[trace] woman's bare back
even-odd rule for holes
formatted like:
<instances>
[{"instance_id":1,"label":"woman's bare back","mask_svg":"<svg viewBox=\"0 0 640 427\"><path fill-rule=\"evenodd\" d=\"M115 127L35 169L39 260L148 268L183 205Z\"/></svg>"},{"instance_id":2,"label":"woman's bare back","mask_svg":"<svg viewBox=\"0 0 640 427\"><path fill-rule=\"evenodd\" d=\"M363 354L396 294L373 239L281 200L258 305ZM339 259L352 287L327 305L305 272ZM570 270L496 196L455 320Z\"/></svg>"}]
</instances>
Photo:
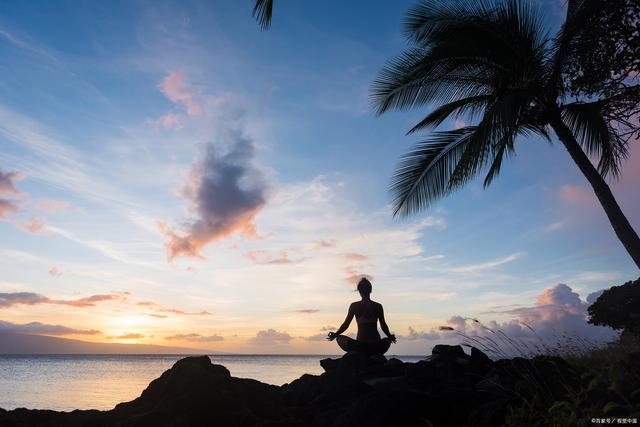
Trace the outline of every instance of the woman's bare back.
<instances>
[{"instance_id":1,"label":"woman's bare back","mask_svg":"<svg viewBox=\"0 0 640 427\"><path fill-rule=\"evenodd\" d=\"M368 301L362 301L354 302L351 306L358 326L357 339L358 341L369 342L375 342L380 340L381 338L377 328L378 321L382 312L382 305L376 302L370 300Z\"/></svg>"}]
</instances>

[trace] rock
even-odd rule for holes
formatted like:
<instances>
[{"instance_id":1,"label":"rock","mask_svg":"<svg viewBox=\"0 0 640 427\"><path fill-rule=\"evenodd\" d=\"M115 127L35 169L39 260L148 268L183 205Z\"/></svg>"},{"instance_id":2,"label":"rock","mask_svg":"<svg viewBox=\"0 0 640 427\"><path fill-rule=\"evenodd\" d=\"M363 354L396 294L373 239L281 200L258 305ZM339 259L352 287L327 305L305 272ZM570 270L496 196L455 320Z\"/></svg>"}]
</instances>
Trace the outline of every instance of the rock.
<instances>
[{"instance_id":1,"label":"rock","mask_svg":"<svg viewBox=\"0 0 640 427\"><path fill-rule=\"evenodd\" d=\"M437 344L432 350L432 356L436 356L439 358L449 359L454 360L458 358L466 360L470 357L464 352L461 345L451 345Z\"/></svg>"},{"instance_id":2,"label":"rock","mask_svg":"<svg viewBox=\"0 0 640 427\"><path fill-rule=\"evenodd\" d=\"M326 372L334 370L338 368L340 364L340 358L334 359L330 358L326 358L319 361L321 366L325 371Z\"/></svg>"},{"instance_id":3,"label":"rock","mask_svg":"<svg viewBox=\"0 0 640 427\"><path fill-rule=\"evenodd\" d=\"M470 370L475 374L482 376L486 374L493 366L493 361L483 352L475 347L471 347L470 364Z\"/></svg>"}]
</instances>

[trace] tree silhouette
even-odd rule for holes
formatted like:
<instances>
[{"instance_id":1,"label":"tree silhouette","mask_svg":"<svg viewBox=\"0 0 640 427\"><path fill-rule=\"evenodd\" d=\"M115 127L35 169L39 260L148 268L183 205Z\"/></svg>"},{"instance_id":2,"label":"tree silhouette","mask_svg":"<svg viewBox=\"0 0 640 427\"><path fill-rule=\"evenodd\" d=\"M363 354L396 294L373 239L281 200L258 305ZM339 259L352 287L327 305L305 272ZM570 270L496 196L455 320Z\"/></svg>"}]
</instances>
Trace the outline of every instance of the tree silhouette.
<instances>
[{"instance_id":1,"label":"tree silhouette","mask_svg":"<svg viewBox=\"0 0 640 427\"><path fill-rule=\"evenodd\" d=\"M449 118L463 116L478 123L446 131L435 131L404 156L393 177L391 187L394 197L394 215L410 215L428 207L436 200L451 193L485 170L484 187L488 186L499 173L504 159L514 153L517 136L537 135L551 142L549 131L553 130L591 186L605 211L616 234L636 264L640 268L640 240L620 208L604 178L619 176L621 161L627 157L629 140L633 132L622 132L620 128L637 123L639 101L638 76L634 75L635 83L613 96L582 101L570 96L567 70L572 61L576 40L588 29L583 25L609 4L602 0L569 0L564 24L555 38L549 38L544 30L542 17L530 3L515 0L479 1L445 1L425 0L408 12L404 25L406 36L411 45L403 54L387 63L374 82L371 92L379 115L392 109L401 110L429 105L436 107L407 133L436 127ZM590 162L589 155L598 159L597 167Z\"/></svg>"}]
</instances>

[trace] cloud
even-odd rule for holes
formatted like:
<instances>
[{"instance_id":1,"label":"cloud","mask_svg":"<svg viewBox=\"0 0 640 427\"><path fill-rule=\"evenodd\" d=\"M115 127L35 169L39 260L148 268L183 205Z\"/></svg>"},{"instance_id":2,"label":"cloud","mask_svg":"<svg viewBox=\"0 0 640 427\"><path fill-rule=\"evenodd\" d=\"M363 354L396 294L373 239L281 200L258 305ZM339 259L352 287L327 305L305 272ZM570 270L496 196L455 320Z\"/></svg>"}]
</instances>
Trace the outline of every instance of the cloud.
<instances>
[{"instance_id":1,"label":"cloud","mask_svg":"<svg viewBox=\"0 0 640 427\"><path fill-rule=\"evenodd\" d=\"M51 299L40 294L28 292L20 292L16 293L0 293L0 308L8 308L17 305L25 305L48 304L64 305L78 307L88 307L95 306L97 302L116 300L124 300L127 298L119 294L100 294L74 300L59 300Z\"/></svg>"},{"instance_id":2,"label":"cloud","mask_svg":"<svg viewBox=\"0 0 640 427\"><path fill-rule=\"evenodd\" d=\"M182 310L170 308L161 308L156 311L163 313L169 313L183 315L189 315L200 316L211 315L211 313L207 311L203 310L198 312L186 312Z\"/></svg>"},{"instance_id":3,"label":"cloud","mask_svg":"<svg viewBox=\"0 0 640 427\"><path fill-rule=\"evenodd\" d=\"M89 330L72 328L60 325L44 324L40 322L32 322L24 324L18 324L0 320L0 332L5 332L21 334L48 335L69 335L73 334L90 335L94 335L101 334L101 331L92 329Z\"/></svg>"},{"instance_id":4,"label":"cloud","mask_svg":"<svg viewBox=\"0 0 640 427\"><path fill-rule=\"evenodd\" d=\"M562 200L570 204L579 205L583 207L593 207L597 205L597 201L593 192L587 186L567 184L561 187L559 191Z\"/></svg>"},{"instance_id":5,"label":"cloud","mask_svg":"<svg viewBox=\"0 0 640 427\"><path fill-rule=\"evenodd\" d=\"M116 300L122 301L127 298L119 294L99 294L75 300L51 300L48 302L54 304L67 305L77 307L88 307L95 306L97 302L111 301Z\"/></svg>"},{"instance_id":6,"label":"cloud","mask_svg":"<svg viewBox=\"0 0 640 427\"><path fill-rule=\"evenodd\" d=\"M463 265L463 266L447 268L446 271L450 272L461 273L474 273L479 272L499 266L514 261L523 257L525 253L521 252L519 252L500 258L476 264Z\"/></svg>"},{"instance_id":7,"label":"cloud","mask_svg":"<svg viewBox=\"0 0 640 427\"><path fill-rule=\"evenodd\" d=\"M39 294L27 292L19 292L17 293L0 293L0 308L6 308L10 307L14 305L32 305L46 303L50 302L49 298L46 297Z\"/></svg>"},{"instance_id":8,"label":"cloud","mask_svg":"<svg viewBox=\"0 0 640 427\"><path fill-rule=\"evenodd\" d=\"M337 241L333 239L329 240L319 240L315 242L315 246L318 248L332 248L337 246Z\"/></svg>"},{"instance_id":9,"label":"cloud","mask_svg":"<svg viewBox=\"0 0 640 427\"><path fill-rule=\"evenodd\" d=\"M41 219L36 217L32 217L29 222L21 222L17 224L19 228L29 233L34 234L39 234L45 232L47 228L47 225L45 221Z\"/></svg>"},{"instance_id":10,"label":"cloud","mask_svg":"<svg viewBox=\"0 0 640 427\"><path fill-rule=\"evenodd\" d=\"M560 230L566 227L566 223L563 221L559 221L551 223L544 227L544 231L545 233L549 233Z\"/></svg>"},{"instance_id":11,"label":"cloud","mask_svg":"<svg viewBox=\"0 0 640 427\"><path fill-rule=\"evenodd\" d=\"M441 338L441 335L433 328L429 331L419 331L414 330L411 326L408 327L409 333L404 336L399 336L399 338L406 340L413 341L422 339L427 340L436 340Z\"/></svg>"},{"instance_id":12,"label":"cloud","mask_svg":"<svg viewBox=\"0 0 640 427\"><path fill-rule=\"evenodd\" d=\"M181 104L185 107L188 115L191 116L198 116L202 114L203 110L202 102L192 90L191 86L185 81L183 72L179 71L172 71L161 82L158 87L163 94L173 102Z\"/></svg>"},{"instance_id":13,"label":"cloud","mask_svg":"<svg viewBox=\"0 0 640 427\"><path fill-rule=\"evenodd\" d=\"M305 339L309 341L323 341L327 339L327 334L318 333L320 334L316 334L306 337Z\"/></svg>"},{"instance_id":14,"label":"cloud","mask_svg":"<svg viewBox=\"0 0 640 427\"><path fill-rule=\"evenodd\" d=\"M562 334L568 337L584 337L595 343L601 343L610 341L616 338L619 333L608 327L596 326L587 323L587 308L602 291L598 291L588 295L586 302L581 300L580 296L567 285L560 283L545 290L537 298L534 306L526 307L520 307L508 310L483 312L483 314L497 314L514 316L514 319L500 323L493 320L486 322L486 326L494 330L499 329L511 336L530 338L540 337L551 341L563 341ZM486 336L487 332L478 322L458 316L454 316L447 322L455 326L457 330L474 335Z\"/></svg>"},{"instance_id":15,"label":"cloud","mask_svg":"<svg viewBox=\"0 0 640 427\"><path fill-rule=\"evenodd\" d=\"M24 176L20 173L15 171L4 173L0 168L0 194L8 194L19 195L24 194L15 187L15 181L23 180Z\"/></svg>"},{"instance_id":16,"label":"cloud","mask_svg":"<svg viewBox=\"0 0 640 427\"><path fill-rule=\"evenodd\" d=\"M223 341L225 338L216 334L208 336L204 336L196 333L190 333L188 334L177 334L165 337L166 340L184 341L195 342L214 342Z\"/></svg>"},{"instance_id":17,"label":"cloud","mask_svg":"<svg viewBox=\"0 0 640 427\"><path fill-rule=\"evenodd\" d=\"M201 251L206 245L231 234L238 233L257 237L254 221L255 217L265 204L266 184L252 163L255 148L252 141L236 130L228 133L230 149L224 154L218 154L212 143L206 145L204 155L196 160L190 171L188 179L181 193L191 204L189 211L195 213L195 220L186 226L186 235L180 236L163 223L159 223L161 229L170 240L166 243L169 261L178 256L202 258Z\"/></svg>"},{"instance_id":18,"label":"cloud","mask_svg":"<svg viewBox=\"0 0 640 427\"><path fill-rule=\"evenodd\" d=\"M70 204L66 201L50 199L40 200L35 203L36 208L51 213L57 213L65 211L69 208Z\"/></svg>"},{"instance_id":19,"label":"cloud","mask_svg":"<svg viewBox=\"0 0 640 427\"><path fill-rule=\"evenodd\" d=\"M330 326L324 326L319 330L324 331L333 331L337 330L337 327L328 325Z\"/></svg>"},{"instance_id":20,"label":"cloud","mask_svg":"<svg viewBox=\"0 0 640 427\"><path fill-rule=\"evenodd\" d=\"M353 267L345 267L343 270L347 275L345 282L350 285L356 285L362 278L366 278L370 281L374 281L373 276L366 274L362 274L358 272L358 270Z\"/></svg>"},{"instance_id":21,"label":"cloud","mask_svg":"<svg viewBox=\"0 0 640 427\"><path fill-rule=\"evenodd\" d=\"M295 310L295 312L303 314L312 314L316 313L320 311L319 309L298 309L300 310Z\"/></svg>"},{"instance_id":22,"label":"cloud","mask_svg":"<svg viewBox=\"0 0 640 427\"><path fill-rule=\"evenodd\" d=\"M265 250L256 250L252 251L249 251L244 255L253 262L257 264L289 264L301 262L305 260L305 258L301 258L293 260L289 258L288 251L284 250L279 251L277 256L271 256L269 251Z\"/></svg>"},{"instance_id":23,"label":"cloud","mask_svg":"<svg viewBox=\"0 0 640 427\"><path fill-rule=\"evenodd\" d=\"M62 271L56 266L55 265L51 267L48 272L48 275L52 277L57 277L62 275Z\"/></svg>"},{"instance_id":24,"label":"cloud","mask_svg":"<svg viewBox=\"0 0 640 427\"><path fill-rule=\"evenodd\" d=\"M4 199L0 199L0 219L3 219L7 217L11 214L21 211L21 207L16 203L10 200Z\"/></svg>"},{"instance_id":25,"label":"cloud","mask_svg":"<svg viewBox=\"0 0 640 427\"><path fill-rule=\"evenodd\" d=\"M288 344L293 339L288 333L284 332L280 332L273 329L269 329L265 330L262 330L257 333L256 336L250 339L250 344L261 345L284 345Z\"/></svg>"},{"instance_id":26,"label":"cloud","mask_svg":"<svg viewBox=\"0 0 640 427\"><path fill-rule=\"evenodd\" d=\"M576 281L599 282L610 282L615 281L622 278L622 273L613 271L611 272L595 272L587 271L579 274L575 279Z\"/></svg>"},{"instance_id":27,"label":"cloud","mask_svg":"<svg viewBox=\"0 0 640 427\"><path fill-rule=\"evenodd\" d=\"M345 260L350 261L358 262L362 262L367 261L368 257L364 255L356 253L346 253L342 255Z\"/></svg>"},{"instance_id":28,"label":"cloud","mask_svg":"<svg viewBox=\"0 0 640 427\"><path fill-rule=\"evenodd\" d=\"M136 304L136 305L143 306L158 306L160 305L156 303L151 301L141 301L137 303Z\"/></svg>"},{"instance_id":29,"label":"cloud","mask_svg":"<svg viewBox=\"0 0 640 427\"><path fill-rule=\"evenodd\" d=\"M118 336L113 336L108 338L117 339L126 339L124 340L131 339L139 339L144 338L144 335L139 333L131 333L125 332L125 333Z\"/></svg>"},{"instance_id":30,"label":"cloud","mask_svg":"<svg viewBox=\"0 0 640 427\"><path fill-rule=\"evenodd\" d=\"M157 128L168 129L173 129L178 130L182 128L184 124L184 117L180 114L170 112L163 115L156 119L149 119L147 122Z\"/></svg>"},{"instance_id":31,"label":"cloud","mask_svg":"<svg viewBox=\"0 0 640 427\"><path fill-rule=\"evenodd\" d=\"M183 315L211 315L211 313L207 311L192 312L188 312L181 310L173 308L169 308L162 306L162 305L152 301L141 301L135 304L139 306L150 307L157 313L169 313ZM164 318L167 317L166 315L150 314L151 316Z\"/></svg>"}]
</instances>

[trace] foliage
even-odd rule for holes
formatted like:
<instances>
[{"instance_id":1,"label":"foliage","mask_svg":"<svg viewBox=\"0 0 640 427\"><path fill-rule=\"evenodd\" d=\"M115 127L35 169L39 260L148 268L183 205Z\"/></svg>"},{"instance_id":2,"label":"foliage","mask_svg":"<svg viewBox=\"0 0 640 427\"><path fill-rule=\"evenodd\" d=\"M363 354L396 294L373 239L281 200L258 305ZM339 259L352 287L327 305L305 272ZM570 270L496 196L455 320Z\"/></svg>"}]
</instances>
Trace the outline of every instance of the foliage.
<instances>
[{"instance_id":1,"label":"foliage","mask_svg":"<svg viewBox=\"0 0 640 427\"><path fill-rule=\"evenodd\" d=\"M569 1L566 22L555 38L549 38L538 10L529 2L516 0L454 1L424 0L408 12L404 25L406 37L410 45L403 54L388 62L372 85L372 94L378 113L427 106L436 107L407 133L438 127L448 118L463 118L476 123L453 130L434 132L403 157L392 180L391 189L394 194L394 214L409 215L427 207L436 200L459 188L485 170L484 186L488 186L499 173L504 159L514 154L517 137L537 134L549 140L548 127L557 127L551 117L558 114L587 154L598 158L598 171L604 176L618 176L620 163L627 155L627 140L613 120L621 99L571 100L571 90L580 90L579 79L564 81L579 72L571 64L584 57L575 54L574 49L586 43L585 32L577 30L599 10L593 5L601 5L600 0ZM637 110L640 98L637 86L627 88L627 101L634 101L626 107Z\"/></svg>"},{"instance_id":2,"label":"foliage","mask_svg":"<svg viewBox=\"0 0 640 427\"><path fill-rule=\"evenodd\" d=\"M258 21L262 30L266 30L270 27L272 19L273 0L256 0L256 2L252 12L252 16Z\"/></svg>"},{"instance_id":3,"label":"foliage","mask_svg":"<svg viewBox=\"0 0 640 427\"><path fill-rule=\"evenodd\" d=\"M589 318L588 322L595 325L600 325L609 326L615 329L623 329L635 335L640 335L640 278L634 281L629 281L620 286L614 286L604 291L599 297L588 309Z\"/></svg>"},{"instance_id":4,"label":"foliage","mask_svg":"<svg viewBox=\"0 0 640 427\"><path fill-rule=\"evenodd\" d=\"M640 3L634 0L590 0L590 10L581 22L572 41L571 53L564 70L569 90L574 97L613 97L637 81L640 64Z\"/></svg>"},{"instance_id":5,"label":"foliage","mask_svg":"<svg viewBox=\"0 0 640 427\"><path fill-rule=\"evenodd\" d=\"M497 361L511 382L502 380L499 388L511 399L503 426L507 427L526 426L540 427L591 426L591 418L621 417L626 418L640 417L640 344L631 347L615 342L602 347L566 334L554 334L555 344L542 339L533 328L524 322L520 322L531 332L536 344L514 337L510 337L501 330L489 328L476 319L472 319L487 335L470 335L456 331L463 339L463 346L475 346L502 359Z\"/></svg>"},{"instance_id":6,"label":"foliage","mask_svg":"<svg viewBox=\"0 0 640 427\"><path fill-rule=\"evenodd\" d=\"M603 112L608 121L613 122L626 139L639 138L640 132L637 102L640 95L638 84L640 77L640 3L636 0L589 0L583 17L576 18L575 34L571 41L570 54L564 66L563 73L567 91L575 98L603 102Z\"/></svg>"}]
</instances>

